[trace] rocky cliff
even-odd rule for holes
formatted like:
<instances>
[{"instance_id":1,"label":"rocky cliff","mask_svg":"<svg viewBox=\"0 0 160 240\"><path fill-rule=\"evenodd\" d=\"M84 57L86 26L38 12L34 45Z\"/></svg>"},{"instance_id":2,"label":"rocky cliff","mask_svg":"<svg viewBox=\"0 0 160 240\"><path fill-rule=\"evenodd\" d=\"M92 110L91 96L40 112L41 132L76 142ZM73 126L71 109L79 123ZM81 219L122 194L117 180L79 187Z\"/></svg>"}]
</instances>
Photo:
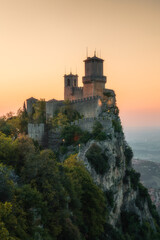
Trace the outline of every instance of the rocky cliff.
<instances>
[{"instance_id":1,"label":"rocky cliff","mask_svg":"<svg viewBox=\"0 0 160 240\"><path fill-rule=\"evenodd\" d=\"M109 212L107 222L114 226L114 227L121 226L121 222L124 214L128 213L133 214L139 217L141 224L144 222L148 222L154 230L156 228L149 204L148 200L148 196L143 187L139 182L140 175L132 169L132 151L126 142L119 118L117 114L113 111L109 113L103 113L103 116L109 115L112 123L112 128L109 133L105 131L107 137L104 141L95 140L91 140L85 145L80 146L78 155L78 159L83 161L87 169L90 173L95 183L105 192L108 199L108 210ZM103 165L105 160L106 164Z\"/></svg>"}]
</instances>

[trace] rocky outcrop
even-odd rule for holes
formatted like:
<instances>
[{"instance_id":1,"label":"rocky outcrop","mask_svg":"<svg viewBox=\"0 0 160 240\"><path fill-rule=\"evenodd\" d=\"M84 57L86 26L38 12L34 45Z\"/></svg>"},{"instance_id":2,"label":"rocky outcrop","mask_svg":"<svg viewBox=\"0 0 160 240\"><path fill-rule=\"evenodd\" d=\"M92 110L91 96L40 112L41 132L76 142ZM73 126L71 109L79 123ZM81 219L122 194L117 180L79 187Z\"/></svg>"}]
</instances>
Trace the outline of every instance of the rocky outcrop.
<instances>
[{"instance_id":1,"label":"rocky outcrop","mask_svg":"<svg viewBox=\"0 0 160 240\"><path fill-rule=\"evenodd\" d=\"M90 173L95 183L105 192L109 194L110 202L108 218L108 223L114 226L120 226L121 222L121 216L122 212L129 212L137 214L140 218L141 222L144 220L149 222L153 228L155 228L153 219L149 209L147 199L139 199L139 190L138 185L133 187L131 181L131 177L128 173L132 172L132 163L128 161L126 154L127 143L126 143L122 129L115 126L115 124L120 124L120 118L111 112L111 118L113 129L111 137L103 141L90 140L86 145L81 145L79 151L78 155L78 159L83 161L87 169ZM108 165L104 172L102 168L98 173L98 165L95 167L91 159L94 158L94 150L95 148L99 149L99 158L103 157ZM141 207L137 206L137 198L141 203ZM97 154L95 157L98 158Z\"/></svg>"}]
</instances>

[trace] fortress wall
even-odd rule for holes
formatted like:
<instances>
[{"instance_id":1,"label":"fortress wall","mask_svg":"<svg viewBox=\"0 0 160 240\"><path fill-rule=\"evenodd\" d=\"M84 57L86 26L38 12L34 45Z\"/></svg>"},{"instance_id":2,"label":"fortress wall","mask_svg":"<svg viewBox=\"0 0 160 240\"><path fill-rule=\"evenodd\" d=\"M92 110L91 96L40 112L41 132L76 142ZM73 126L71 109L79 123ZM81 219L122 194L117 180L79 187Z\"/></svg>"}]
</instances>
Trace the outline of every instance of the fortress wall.
<instances>
[{"instance_id":1,"label":"fortress wall","mask_svg":"<svg viewBox=\"0 0 160 240\"><path fill-rule=\"evenodd\" d=\"M75 99L82 99L83 97L83 87L73 87L72 92L72 97L73 101Z\"/></svg>"},{"instance_id":2,"label":"fortress wall","mask_svg":"<svg viewBox=\"0 0 160 240\"><path fill-rule=\"evenodd\" d=\"M84 116L85 118L98 117L98 116L101 112L101 108L102 104L100 97L96 96L94 97L90 97L82 99L79 99L71 102L71 103L73 107L73 109L77 110L80 114Z\"/></svg>"},{"instance_id":3,"label":"fortress wall","mask_svg":"<svg viewBox=\"0 0 160 240\"><path fill-rule=\"evenodd\" d=\"M101 107L102 105L101 98L97 96L93 96L95 97L91 97L80 99L74 100L70 102L72 107L82 115L86 118L91 117L98 117L98 116L101 112ZM53 116L55 112L58 108L63 106L64 105L64 101L53 101L55 100L46 102L46 119L49 120L49 118L53 117Z\"/></svg>"},{"instance_id":4,"label":"fortress wall","mask_svg":"<svg viewBox=\"0 0 160 240\"><path fill-rule=\"evenodd\" d=\"M39 144L43 145L44 144L45 130L45 125L44 123L36 124L29 123L28 126L28 133L29 137L33 139L38 141L39 143Z\"/></svg>"},{"instance_id":5,"label":"fortress wall","mask_svg":"<svg viewBox=\"0 0 160 240\"><path fill-rule=\"evenodd\" d=\"M65 101L50 101L46 102L46 119L48 122L49 118L52 118L55 112L59 107L63 106L64 102Z\"/></svg>"},{"instance_id":6,"label":"fortress wall","mask_svg":"<svg viewBox=\"0 0 160 240\"><path fill-rule=\"evenodd\" d=\"M112 133L113 132L112 121L109 117L105 118L107 117L100 117L96 118L87 118L76 120L76 121L71 123L71 125L75 125L74 124L79 126L83 131L87 131L92 132L93 126L96 121L98 121L103 125L104 131L108 133Z\"/></svg>"}]
</instances>

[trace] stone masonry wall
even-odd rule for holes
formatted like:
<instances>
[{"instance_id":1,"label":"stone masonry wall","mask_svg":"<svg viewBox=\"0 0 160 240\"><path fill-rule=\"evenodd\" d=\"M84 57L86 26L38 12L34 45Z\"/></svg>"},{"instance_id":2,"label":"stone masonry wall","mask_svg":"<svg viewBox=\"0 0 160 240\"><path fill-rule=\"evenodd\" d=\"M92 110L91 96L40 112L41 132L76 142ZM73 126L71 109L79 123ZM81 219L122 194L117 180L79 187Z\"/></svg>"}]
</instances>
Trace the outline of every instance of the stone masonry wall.
<instances>
[{"instance_id":1,"label":"stone masonry wall","mask_svg":"<svg viewBox=\"0 0 160 240\"><path fill-rule=\"evenodd\" d=\"M29 123L28 126L28 133L29 137L39 142L40 145L44 145L45 132L45 125L44 123L36 124Z\"/></svg>"},{"instance_id":2,"label":"stone masonry wall","mask_svg":"<svg viewBox=\"0 0 160 240\"><path fill-rule=\"evenodd\" d=\"M82 99L79 99L71 102L71 103L73 107L73 109L74 109L80 113L85 118L98 117L101 112L101 108L102 104L100 97L96 96L94 97L90 97Z\"/></svg>"},{"instance_id":3,"label":"stone masonry wall","mask_svg":"<svg viewBox=\"0 0 160 240\"><path fill-rule=\"evenodd\" d=\"M70 102L73 109L77 111L83 116L86 118L91 117L98 117L101 112L102 109L101 108L102 105L101 98L97 96L93 96L95 97L91 97L75 100L74 100ZM54 116L55 112L58 108L63 106L64 105L64 101L61 101L51 100L47 102L46 103L46 118L47 120L52 117Z\"/></svg>"},{"instance_id":4,"label":"stone masonry wall","mask_svg":"<svg viewBox=\"0 0 160 240\"><path fill-rule=\"evenodd\" d=\"M52 118L56 110L60 107L64 105L64 101L59 101L52 99L54 100L51 100L47 102L46 103L46 120L49 120L47 119Z\"/></svg>"},{"instance_id":5,"label":"stone masonry wall","mask_svg":"<svg viewBox=\"0 0 160 240\"><path fill-rule=\"evenodd\" d=\"M71 123L71 125L78 125L83 131L87 131L92 132L94 123L97 121L101 123L103 127L103 131L104 131L109 134L111 133L112 134L113 132L112 121L110 117L100 117L96 118L87 118L76 120L76 121Z\"/></svg>"}]
</instances>

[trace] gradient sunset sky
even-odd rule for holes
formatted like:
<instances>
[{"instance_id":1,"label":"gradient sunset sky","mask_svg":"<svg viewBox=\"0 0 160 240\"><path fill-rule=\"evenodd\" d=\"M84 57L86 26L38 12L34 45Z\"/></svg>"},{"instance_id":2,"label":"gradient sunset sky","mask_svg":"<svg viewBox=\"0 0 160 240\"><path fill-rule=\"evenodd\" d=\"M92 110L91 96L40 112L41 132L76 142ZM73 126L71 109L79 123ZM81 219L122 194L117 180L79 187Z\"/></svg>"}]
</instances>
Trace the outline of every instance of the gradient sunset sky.
<instances>
[{"instance_id":1,"label":"gradient sunset sky","mask_svg":"<svg viewBox=\"0 0 160 240\"><path fill-rule=\"evenodd\" d=\"M54 99L63 99L64 86L63 83L63 76L65 72L69 73L71 68L72 73L78 73L79 77L79 85L83 85L81 79L84 74L84 65L83 61L86 57L86 47L88 47L88 55L92 57L96 48L97 55L105 60L104 65L104 74L108 79L106 87L115 90L117 97L117 103L120 110L120 115L124 126L160 126L160 0L46 0L0 0L0 116L10 111L16 112L18 108L22 107L24 100L32 96L36 98Z\"/></svg>"}]
</instances>

